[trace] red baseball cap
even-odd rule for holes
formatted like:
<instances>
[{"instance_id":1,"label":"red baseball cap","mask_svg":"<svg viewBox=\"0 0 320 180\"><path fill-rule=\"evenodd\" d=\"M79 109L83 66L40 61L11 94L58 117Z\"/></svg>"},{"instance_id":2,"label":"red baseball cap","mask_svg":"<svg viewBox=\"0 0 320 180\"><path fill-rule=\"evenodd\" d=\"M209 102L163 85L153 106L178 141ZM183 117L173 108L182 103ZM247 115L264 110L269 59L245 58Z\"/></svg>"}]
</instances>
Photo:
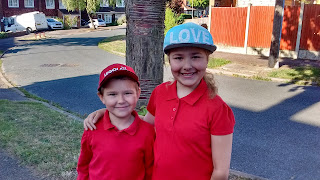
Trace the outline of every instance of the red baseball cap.
<instances>
[{"instance_id":1,"label":"red baseball cap","mask_svg":"<svg viewBox=\"0 0 320 180\"><path fill-rule=\"evenodd\" d=\"M133 69L129 66L121 64L112 64L106 68L101 72L99 80L98 91L99 91L102 85L108 80L113 77L118 76L127 76L131 78L137 82L140 87L140 85L139 80L137 75L135 73Z\"/></svg>"}]
</instances>

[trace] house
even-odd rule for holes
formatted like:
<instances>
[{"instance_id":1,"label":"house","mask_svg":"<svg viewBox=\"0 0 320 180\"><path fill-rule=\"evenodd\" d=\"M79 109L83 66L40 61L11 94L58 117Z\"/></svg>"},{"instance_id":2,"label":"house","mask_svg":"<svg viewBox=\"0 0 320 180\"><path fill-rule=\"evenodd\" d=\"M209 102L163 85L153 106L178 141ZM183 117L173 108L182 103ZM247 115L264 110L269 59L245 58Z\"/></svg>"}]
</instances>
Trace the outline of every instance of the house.
<instances>
[{"instance_id":1,"label":"house","mask_svg":"<svg viewBox=\"0 0 320 180\"><path fill-rule=\"evenodd\" d=\"M102 0L100 4L100 8L96 13L96 17L104 20L108 24L116 22L119 18L125 15L125 0L117 0L115 6L109 5L108 0Z\"/></svg>"},{"instance_id":2,"label":"house","mask_svg":"<svg viewBox=\"0 0 320 180\"><path fill-rule=\"evenodd\" d=\"M0 30L4 30L3 29L4 24L3 23L4 17L9 17L15 15L19 15L25 13L36 11L38 11L43 12L46 16L47 17L51 17L55 18L58 17L64 19L66 15L72 18L78 18L78 23L74 26L79 27L80 27L80 13L78 12L68 12L64 6L63 5L62 0L0 0L0 14L1 26L2 28Z\"/></svg>"},{"instance_id":3,"label":"house","mask_svg":"<svg viewBox=\"0 0 320 180\"><path fill-rule=\"evenodd\" d=\"M208 8L202 9L199 8L199 9L193 7L192 3L188 3L190 2L187 0L182 0L182 4L183 12L186 14L191 14L191 16L193 12L193 17L202 17L204 15L208 15Z\"/></svg>"}]
</instances>

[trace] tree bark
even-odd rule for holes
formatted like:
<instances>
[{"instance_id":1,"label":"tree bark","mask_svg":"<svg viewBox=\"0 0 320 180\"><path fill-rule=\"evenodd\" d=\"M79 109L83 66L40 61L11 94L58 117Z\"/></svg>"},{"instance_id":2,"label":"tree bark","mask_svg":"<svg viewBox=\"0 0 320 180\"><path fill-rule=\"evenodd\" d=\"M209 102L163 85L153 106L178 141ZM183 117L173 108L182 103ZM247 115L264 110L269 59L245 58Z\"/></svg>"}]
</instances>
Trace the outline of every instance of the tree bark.
<instances>
[{"instance_id":1,"label":"tree bark","mask_svg":"<svg viewBox=\"0 0 320 180\"><path fill-rule=\"evenodd\" d=\"M140 81L142 91L138 102L137 107L147 104L152 91L155 87L163 82L163 75L164 55L163 51L164 29L165 5L165 0L127 0L125 5L126 9L127 24L126 33L126 64L134 69L138 76Z\"/></svg>"},{"instance_id":2,"label":"tree bark","mask_svg":"<svg viewBox=\"0 0 320 180\"><path fill-rule=\"evenodd\" d=\"M280 48L280 43L282 30L282 26L284 7L284 0L276 0L274 14L273 26L272 37L271 43L270 50L268 65L271 69L272 68L278 67L278 60Z\"/></svg>"}]
</instances>

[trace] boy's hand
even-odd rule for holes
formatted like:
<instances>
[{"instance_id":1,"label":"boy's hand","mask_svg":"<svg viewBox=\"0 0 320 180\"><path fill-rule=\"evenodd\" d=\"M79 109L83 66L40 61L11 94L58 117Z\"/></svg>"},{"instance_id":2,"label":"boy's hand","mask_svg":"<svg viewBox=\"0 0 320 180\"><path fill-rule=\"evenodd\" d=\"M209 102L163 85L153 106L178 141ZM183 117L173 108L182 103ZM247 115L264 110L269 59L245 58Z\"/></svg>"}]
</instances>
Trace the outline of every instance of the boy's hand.
<instances>
[{"instance_id":1,"label":"boy's hand","mask_svg":"<svg viewBox=\"0 0 320 180\"><path fill-rule=\"evenodd\" d=\"M104 114L106 109L100 109L96 111L89 114L87 118L83 121L84 129L87 130L89 129L92 130L96 129L96 126L94 125Z\"/></svg>"}]
</instances>

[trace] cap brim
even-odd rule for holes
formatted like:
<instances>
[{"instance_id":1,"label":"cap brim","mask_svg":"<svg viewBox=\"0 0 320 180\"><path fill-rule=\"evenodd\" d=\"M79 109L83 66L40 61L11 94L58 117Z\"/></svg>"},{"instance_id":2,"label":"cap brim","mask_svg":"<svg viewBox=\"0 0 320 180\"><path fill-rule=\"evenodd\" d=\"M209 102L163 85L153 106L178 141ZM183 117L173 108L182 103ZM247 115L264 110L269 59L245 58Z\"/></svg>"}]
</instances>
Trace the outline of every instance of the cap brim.
<instances>
[{"instance_id":1,"label":"cap brim","mask_svg":"<svg viewBox=\"0 0 320 180\"><path fill-rule=\"evenodd\" d=\"M180 43L178 44L172 44L165 47L164 50L165 54L168 54L171 49L182 47L196 47L205 49L212 53L218 48L214 45L199 44L195 43Z\"/></svg>"},{"instance_id":2,"label":"cap brim","mask_svg":"<svg viewBox=\"0 0 320 180\"><path fill-rule=\"evenodd\" d=\"M120 70L115 72L114 72L110 74L103 79L99 85L98 90L99 91L102 85L106 83L109 80L114 77L119 76L127 76L131 78L137 82L140 87L139 79L138 81L138 76L135 74L129 71L125 70Z\"/></svg>"}]
</instances>

